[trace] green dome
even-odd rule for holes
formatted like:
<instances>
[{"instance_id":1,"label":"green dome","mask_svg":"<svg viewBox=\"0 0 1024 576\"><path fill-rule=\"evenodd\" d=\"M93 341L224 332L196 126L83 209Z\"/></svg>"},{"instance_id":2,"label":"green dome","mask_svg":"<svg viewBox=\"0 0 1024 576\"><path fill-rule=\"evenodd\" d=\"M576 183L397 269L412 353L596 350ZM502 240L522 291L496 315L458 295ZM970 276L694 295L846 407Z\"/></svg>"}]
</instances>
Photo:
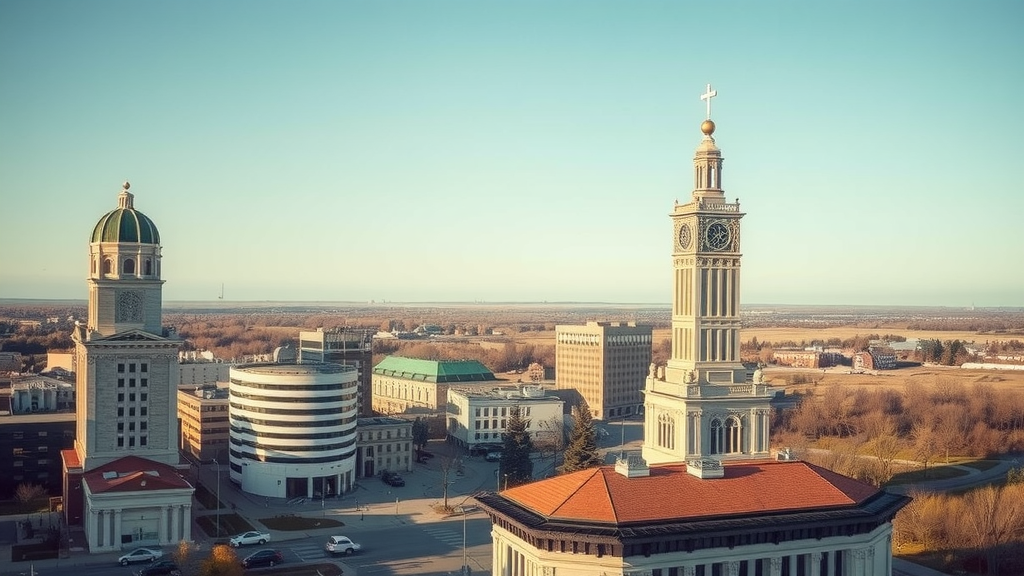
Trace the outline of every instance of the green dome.
<instances>
[{"instance_id":1,"label":"green dome","mask_svg":"<svg viewBox=\"0 0 1024 576\"><path fill-rule=\"evenodd\" d=\"M160 244L159 232L152 220L139 211L133 208L133 195L128 192L130 185L126 182L122 191L119 196L119 207L109 212L100 218L92 233L91 242L110 242Z\"/></svg>"}]
</instances>

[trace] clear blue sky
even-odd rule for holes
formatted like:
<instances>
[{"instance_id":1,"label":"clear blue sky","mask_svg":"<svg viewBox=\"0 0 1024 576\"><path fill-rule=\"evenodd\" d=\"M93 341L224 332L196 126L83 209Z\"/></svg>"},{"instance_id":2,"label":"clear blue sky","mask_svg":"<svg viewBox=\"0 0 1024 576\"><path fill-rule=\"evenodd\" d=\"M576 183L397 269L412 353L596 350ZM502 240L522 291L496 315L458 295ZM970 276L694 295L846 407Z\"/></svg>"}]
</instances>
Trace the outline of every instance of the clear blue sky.
<instances>
[{"instance_id":1,"label":"clear blue sky","mask_svg":"<svg viewBox=\"0 0 1024 576\"><path fill-rule=\"evenodd\" d=\"M74 2L6 0L0 3L0 298L85 298L89 233L99 216L114 208L122 180L131 180L136 207L156 221L162 236L166 300L215 300L224 283L226 300L551 301L670 302L673 202L691 195L692 159L705 111L699 96L709 82L720 92L713 105L728 197L741 199L743 212L743 303L1024 306L1024 2L904 1L835 2L526 1Z\"/></svg>"}]
</instances>

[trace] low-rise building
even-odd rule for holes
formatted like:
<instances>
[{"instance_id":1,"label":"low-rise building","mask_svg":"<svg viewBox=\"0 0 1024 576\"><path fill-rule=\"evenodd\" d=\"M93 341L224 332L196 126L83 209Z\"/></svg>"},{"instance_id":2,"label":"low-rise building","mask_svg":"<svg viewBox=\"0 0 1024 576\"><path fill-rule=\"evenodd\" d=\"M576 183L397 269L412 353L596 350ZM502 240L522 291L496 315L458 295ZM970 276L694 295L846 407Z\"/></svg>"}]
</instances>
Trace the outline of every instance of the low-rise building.
<instances>
[{"instance_id":1,"label":"low-rise building","mask_svg":"<svg viewBox=\"0 0 1024 576\"><path fill-rule=\"evenodd\" d=\"M75 411L59 412L41 412L0 415L0 499L12 499L19 484L34 484L42 487L52 496L60 495L62 488L62 468L61 451L73 448L75 435Z\"/></svg>"},{"instance_id":2,"label":"low-rise building","mask_svg":"<svg viewBox=\"0 0 1024 576\"><path fill-rule=\"evenodd\" d=\"M387 415L410 414L430 416L444 415L447 405L447 395L449 387L455 384L466 387L482 386L492 388L497 378L490 370L476 360L439 361L415 359L396 356L388 356L374 367L372 382L373 393L372 404L374 412Z\"/></svg>"},{"instance_id":3,"label":"low-rise building","mask_svg":"<svg viewBox=\"0 0 1024 576\"><path fill-rule=\"evenodd\" d=\"M555 396L546 394L543 386L525 385L518 388L494 388L486 390L456 387L449 389L447 409L447 439L471 451L480 446L501 444L512 408L518 406L522 417L527 421L527 431L535 442L545 441L544 435L561 434L563 426L563 401Z\"/></svg>"},{"instance_id":4,"label":"low-rise building","mask_svg":"<svg viewBox=\"0 0 1024 576\"><path fill-rule=\"evenodd\" d=\"M805 368L825 368L839 365L842 361L843 356L837 352L827 351L819 349L775 349L772 354L772 358L775 363L780 365Z\"/></svg>"},{"instance_id":5,"label":"low-rise building","mask_svg":"<svg viewBox=\"0 0 1024 576\"><path fill-rule=\"evenodd\" d=\"M398 472L403 471L411 471L413 466L413 456L412 421L400 418L388 417L359 418L357 425L358 436L356 463L356 477L373 477L386 470Z\"/></svg>"},{"instance_id":6,"label":"low-rise building","mask_svg":"<svg viewBox=\"0 0 1024 576\"><path fill-rule=\"evenodd\" d=\"M179 376L177 386L200 387L214 385L218 382L227 382L231 365L215 358L210 351L188 351L179 353L179 363L177 368Z\"/></svg>"},{"instance_id":7,"label":"low-rise building","mask_svg":"<svg viewBox=\"0 0 1024 576\"><path fill-rule=\"evenodd\" d=\"M220 463L227 463L230 437L229 412L229 393L227 381L215 385L191 388L179 388L177 393L178 415L180 424L181 450L197 462L208 463L215 460Z\"/></svg>"},{"instance_id":8,"label":"low-rise building","mask_svg":"<svg viewBox=\"0 0 1024 576\"><path fill-rule=\"evenodd\" d=\"M854 354L852 363L854 369L867 370L884 370L897 368L897 354L891 348L885 347L871 347L869 350L860 352Z\"/></svg>"}]
</instances>

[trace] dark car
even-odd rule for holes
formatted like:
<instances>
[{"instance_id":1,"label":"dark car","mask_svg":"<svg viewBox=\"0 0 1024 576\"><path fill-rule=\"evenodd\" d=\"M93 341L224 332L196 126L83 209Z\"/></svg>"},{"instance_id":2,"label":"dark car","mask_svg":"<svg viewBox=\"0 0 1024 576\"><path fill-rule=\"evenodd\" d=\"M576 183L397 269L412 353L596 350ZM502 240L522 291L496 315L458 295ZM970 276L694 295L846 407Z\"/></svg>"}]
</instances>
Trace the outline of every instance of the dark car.
<instances>
[{"instance_id":1,"label":"dark car","mask_svg":"<svg viewBox=\"0 0 1024 576\"><path fill-rule=\"evenodd\" d=\"M283 562L283 556L280 551L269 549L265 549L256 552L243 559L241 563L244 568L250 568L260 566L274 566Z\"/></svg>"},{"instance_id":2,"label":"dark car","mask_svg":"<svg viewBox=\"0 0 1024 576\"><path fill-rule=\"evenodd\" d=\"M405 481L401 476L396 473L388 471L383 471L381 474L381 481L391 486L400 487L405 485Z\"/></svg>"},{"instance_id":3,"label":"dark car","mask_svg":"<svg viewBox=\"0 0 1024 576\"><path fill-rule=\"evenodd\" d=\"M165 560L161 561L158 561L149 566L143 568L136 574L139 576L180 576L180 571L177 565L172 561Z\"/></svg>"}]
</instances>

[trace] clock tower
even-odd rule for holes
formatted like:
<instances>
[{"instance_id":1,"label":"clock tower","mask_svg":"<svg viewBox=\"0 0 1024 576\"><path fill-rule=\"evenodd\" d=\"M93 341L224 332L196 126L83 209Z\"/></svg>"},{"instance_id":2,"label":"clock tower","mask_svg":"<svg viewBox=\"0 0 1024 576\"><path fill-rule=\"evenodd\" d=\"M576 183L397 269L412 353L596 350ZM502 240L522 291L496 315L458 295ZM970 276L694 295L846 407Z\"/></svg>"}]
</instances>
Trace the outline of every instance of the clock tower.
<instances>
[{"instance_id":1,"label":"clock tower","mask_svg":"<svg viewBox=\"0 0 1024 576\"><path fill-rule=\"evenodd\" d=\"M722 186L723 158L713 136L716 127L710 116L710 99L718 94L709 87L701 98L707 102L707 118L700 126L703 137L694 157L694 189L689 203L676 203L672 213L673 281L671 330L672 354L666 366L652 366L645 385L645 432L644 459L650 464L713 456L717 458L748 458L768 454L768 415L770 392L758 373L749 381L746 368L740 361L740 221L743 216L738 201L728 202Z\"/></svg>"},{"instance_id":2,"label":"clock tower","mask_svg":"<svg viewBox=\"0 0 1024 576\"><path fill-rule=\"evenodd\" d=\"M72 335L77 355L76 452L84 470L89 470L130 454L170 465L178 465L176 393L179 339L165 334L162 322L161 244L157 227L146 215L134 208L134 197L125 181L119 195L117 207L103 215L94 227L89 243L88 323L77 325Z\"/></svg>"}]
</instances>

